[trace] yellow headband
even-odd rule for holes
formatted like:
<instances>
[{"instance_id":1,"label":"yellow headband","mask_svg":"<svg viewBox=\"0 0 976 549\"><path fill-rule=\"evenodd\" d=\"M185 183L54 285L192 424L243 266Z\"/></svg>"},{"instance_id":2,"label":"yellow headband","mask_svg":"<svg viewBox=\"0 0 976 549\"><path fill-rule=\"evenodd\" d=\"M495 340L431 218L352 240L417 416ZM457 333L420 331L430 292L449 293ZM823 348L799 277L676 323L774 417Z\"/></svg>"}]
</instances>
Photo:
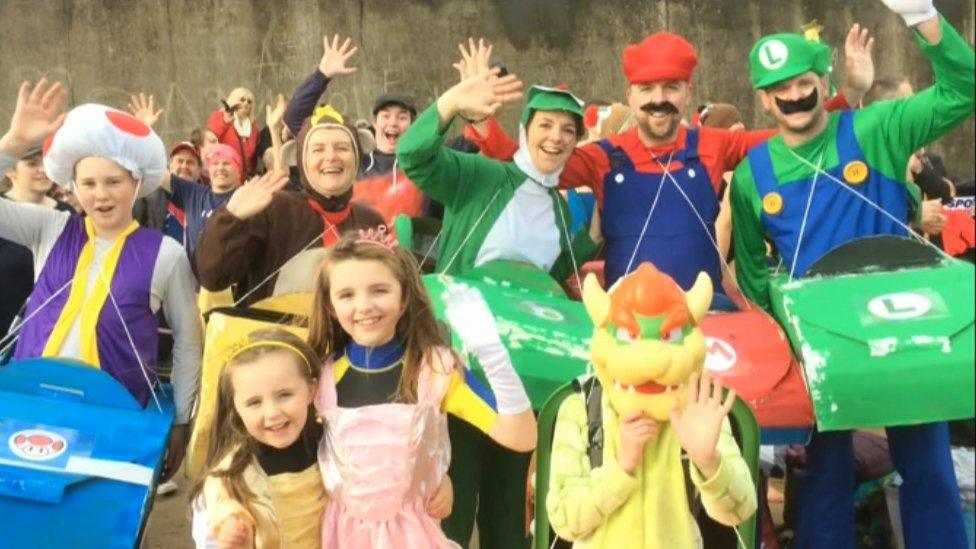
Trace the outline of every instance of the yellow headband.
<instances>
[{"instance_id":1,"label":"yellow headband","mask_svg":"<svg viewBox=\"0 0 976 549\"><path fill-rule=\"evenodd\" d=\"M299 356L306 366L310 374L312 373L312 366L305 354L295 346L286 342L270 340L262 341L250 342L235 350L233 354L228 358L227 363L229 363L246 351L261 347L276 347L292 351Z\"/></svg>"},{"instance_id":2,"label":"yellow headband","mask_svg":"<svg viewBox=\"0 0 976 549\"><path fill-rule=\"evenodd\" d=\"M336 120L341 124L344 123L344 119L341 114L330 105L319 106L314 110L309 123L313 126L318 124L324 117L330 117Z\"/></svg>"}]
</instances>

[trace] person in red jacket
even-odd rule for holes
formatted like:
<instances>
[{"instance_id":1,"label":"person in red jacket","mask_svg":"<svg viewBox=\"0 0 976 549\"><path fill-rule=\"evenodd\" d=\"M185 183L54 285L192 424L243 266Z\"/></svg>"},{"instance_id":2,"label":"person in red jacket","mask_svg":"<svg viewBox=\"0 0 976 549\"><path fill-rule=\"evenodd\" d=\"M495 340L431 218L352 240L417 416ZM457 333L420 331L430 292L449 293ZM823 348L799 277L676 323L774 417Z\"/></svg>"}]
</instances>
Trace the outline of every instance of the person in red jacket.
<instances>
[{"instance_id":1,"label":"person in red jacket","mask_svg":"<svg viewBox=\"0 0 976 549\"><path fill-rule=\"evenodd\" d=\"M214 111L209 117L207 126L217 137L220 142L230 146L237 150L244 161L245 174L243 180L255 174L256 166L256 152L260 132L253 115L255 101L253 93L246 88L240 87L231 91L224 103L224 108Z\"/></svg>"}]
</instances>

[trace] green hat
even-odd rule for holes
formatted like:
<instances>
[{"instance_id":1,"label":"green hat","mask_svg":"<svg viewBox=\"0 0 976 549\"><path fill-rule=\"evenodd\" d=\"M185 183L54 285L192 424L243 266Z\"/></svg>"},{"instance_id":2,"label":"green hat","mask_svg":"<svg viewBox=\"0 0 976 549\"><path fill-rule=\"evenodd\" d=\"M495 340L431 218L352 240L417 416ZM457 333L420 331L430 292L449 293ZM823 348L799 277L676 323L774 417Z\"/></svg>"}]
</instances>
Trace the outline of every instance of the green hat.
<instances>
[{"instance_id":1,"label":"green hat","mask_svg":"<svg viewBox=\"0 0 976 549\"><path fill-rule=\"evenodd\" d=\"M526 102L521 119L521 125L526 126L533 111L537 110L552 111L565 111L582 119L584 111L583 107L584 102L567 90L557 88L534 85L528 90Z\"/></svg>"},{"instance_id":2,"label":"green hat","mask_svg":"<svg viewBox=\"0 0 976 549\"><path fill-rule=\"evenodd\" d=\"M791 33L781 33L763 37L753 47L749 55L750 72L753 85L756 89L761 89L810 71L822 76L827 74L831 67L831 51L826 45L806 40L802 35Z\"/></svg>"}]
</instances>

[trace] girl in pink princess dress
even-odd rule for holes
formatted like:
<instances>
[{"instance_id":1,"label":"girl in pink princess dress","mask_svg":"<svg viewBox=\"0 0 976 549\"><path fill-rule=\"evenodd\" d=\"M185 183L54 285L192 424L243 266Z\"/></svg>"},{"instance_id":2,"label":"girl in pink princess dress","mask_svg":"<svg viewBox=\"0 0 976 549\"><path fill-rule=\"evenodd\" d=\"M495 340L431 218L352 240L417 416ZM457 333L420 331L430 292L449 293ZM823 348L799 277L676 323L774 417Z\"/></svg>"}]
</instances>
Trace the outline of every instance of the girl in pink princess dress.
<instances>
[{"instance_id":1,"label":"girl in pink princess dress","mask_svg":"<svg viewBox=\"0 0 976 549\"><path fill-rule=\"evenodd\" d=\"M445 414L451 413L479 428L501 444L517 451L531 452L537 442L535 421L527 395L499 338L494 320L478 291L452 283L444 296L451 325L483 367L492 391L485 391L465 369L459 357L439 336L433 312L413 256L382 229L348 235L328 251L319 274L309 329L310 345L328 359L323 367L315 403L319 415L324 419L324 433L319 449L319 462L329 499L322 525L323 546L343 548L430 547L457 547L442 533L438 521L426 511L427 503L445 476L451 456Z\"/></svg>"}]
</instances>

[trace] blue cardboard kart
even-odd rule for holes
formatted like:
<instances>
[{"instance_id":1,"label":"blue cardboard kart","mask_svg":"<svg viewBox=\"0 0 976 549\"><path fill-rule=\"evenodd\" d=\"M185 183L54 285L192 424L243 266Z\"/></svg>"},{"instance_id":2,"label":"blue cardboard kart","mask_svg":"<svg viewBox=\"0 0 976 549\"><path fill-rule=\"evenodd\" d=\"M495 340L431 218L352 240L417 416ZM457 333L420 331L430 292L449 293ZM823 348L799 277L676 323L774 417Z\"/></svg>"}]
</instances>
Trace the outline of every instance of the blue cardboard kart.
<instances>
[{"instance_id":1,"label":"blue cardboard kart","mask_svg":"<svg viewBox=\"0 0 976 549\"><path fill-rule=\"evenodd\" d=\"M1 547L65 547L130 548L138 545L148 514L173 418L172 397L158 395L162 413L152 401L143 409L123 386L103 371L75 361L59 359L29 359L0 367L0 522L5 525L0 534Z\"/></svg>"}]
</instances>

